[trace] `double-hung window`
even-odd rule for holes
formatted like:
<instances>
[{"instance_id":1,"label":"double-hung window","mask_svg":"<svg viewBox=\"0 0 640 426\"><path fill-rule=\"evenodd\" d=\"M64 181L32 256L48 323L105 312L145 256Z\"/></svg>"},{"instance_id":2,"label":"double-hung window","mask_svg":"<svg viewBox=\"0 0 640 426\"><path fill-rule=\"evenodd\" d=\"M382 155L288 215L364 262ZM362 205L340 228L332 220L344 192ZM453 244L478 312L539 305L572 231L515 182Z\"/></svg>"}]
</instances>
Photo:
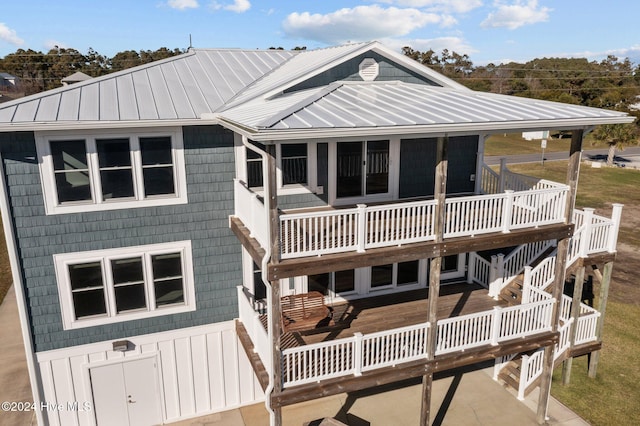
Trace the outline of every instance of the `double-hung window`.
<instances>
[{"instance_id":1,"label":"double-hung window","mask_svg":"<svg viewBox=\"0 0 640 426\"><path fill-rule=\"evenodd\" d=\"M75 133L71 136L55 134L38 134L37 147L47 214L67 213L187 203L183 145L181 135L177 129L155 133L131 133L118 135L103 133L85 134Z\"/></svg>"},{"instance_id":2,"label":"double-hung window","mask_svg":"<svg viewBox=\"0 0 640 426\"><path fill-rule=\"evenodd\" d=\"M84 327L195 310L195 305L191 253L191 245L189 241L77 253L55 255L54 260L60 295L64 325L65 329Z\"/></svg>"}]
</instances>

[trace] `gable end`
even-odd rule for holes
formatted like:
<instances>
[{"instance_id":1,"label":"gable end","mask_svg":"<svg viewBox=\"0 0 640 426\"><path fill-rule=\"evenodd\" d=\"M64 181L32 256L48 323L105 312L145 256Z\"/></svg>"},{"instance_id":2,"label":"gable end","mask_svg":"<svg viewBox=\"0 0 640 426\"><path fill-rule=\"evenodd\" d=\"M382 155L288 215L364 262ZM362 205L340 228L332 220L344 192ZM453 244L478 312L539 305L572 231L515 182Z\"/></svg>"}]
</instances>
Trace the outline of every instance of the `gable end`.
<instances>
[{"instance_id":1,"label":"gable end","mask_svg":"<svg viewBox=\"0 0 640 426\"><path fill-rule=\"evenodd\" d=\"M368 61L374 60L378 65L378 74L374 81L399 81L416 84L423 84L433 86L440 86L439 84L393 61L388 58L373 51L368 51L304 81L284 91L284 93L289 93L307 89L325 86L336 81L365 81L361 75L361 65L365 60Z\"/></svg>"}]
</instances>

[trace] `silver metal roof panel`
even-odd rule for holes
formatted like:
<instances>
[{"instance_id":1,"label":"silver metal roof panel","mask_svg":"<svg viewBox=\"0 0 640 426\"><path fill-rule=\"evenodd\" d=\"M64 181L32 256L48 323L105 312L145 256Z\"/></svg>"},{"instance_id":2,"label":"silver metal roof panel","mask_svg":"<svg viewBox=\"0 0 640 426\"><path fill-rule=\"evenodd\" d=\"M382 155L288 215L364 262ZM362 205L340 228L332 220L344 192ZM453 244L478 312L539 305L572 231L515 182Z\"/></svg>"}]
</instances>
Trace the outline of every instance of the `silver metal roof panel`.
<instances>
[{"instance_id":1,"label":"silver metal roof panel","mask_svg":"<svg viewBox=\"0 0 640 426\"><path fill-rule=\"evenodd\" d=\"M309 90L295 94L284 94L271 100L257 99L244 105L219 113L222 120L253 130L257 133L275 131L318 131L344 128L397 128L413 126L429 127L446 126L450 129L469 128L476 124L510 126L526 122L528 126L534 126L536 122L556 121L565 124L580 119L582 123L591 119L618 122L630 121L626 113L539 100L487 93L398 82L343 82L327 88Z\"/></svg>"},{"instance_id":2,"label":"silver metal roof panel","mask_svg":"<svg viewBox=\"0 0 640 426\"><path fill-rule=\"evenodd\" d=\"M197 50L148 64L5 103L0 106L0 125L12 124L47 123L83 121L97 122L104 121L179 120L198 119L201 115L213 112L256 80L296 55L296 52L270 50L262 51L247 51L231 49Z\"/></svg>"}]
</instances>

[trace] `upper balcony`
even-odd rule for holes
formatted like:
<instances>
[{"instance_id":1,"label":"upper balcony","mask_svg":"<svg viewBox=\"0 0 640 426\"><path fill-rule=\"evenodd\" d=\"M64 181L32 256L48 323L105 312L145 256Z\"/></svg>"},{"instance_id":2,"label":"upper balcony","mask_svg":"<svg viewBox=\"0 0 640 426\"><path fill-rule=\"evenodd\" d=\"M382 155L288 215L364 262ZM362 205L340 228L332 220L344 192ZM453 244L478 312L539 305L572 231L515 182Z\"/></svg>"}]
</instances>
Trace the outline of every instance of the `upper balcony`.
<instances>
[{"instance_id":1,"label":"upper balcony","mask_svg":"<svg viewBox=\"0 0 640 426\"><path fill-rule=\"evenodd\" d=\"M401 251L416 247L420 248L422 258L431 251L443 250L442 246L434 243L436 239L436 199L413 199L390 202L337 207L331 206L281 211L278 215L280 264L278 277L295 276L294 265L304 263L306 268L312 264L352 255L356 255L364 267L370 257L377 254L390 255L388 247L405 258L412 255ZM476 244L475 251L519 244L524 242L565 237L572 229L564 223L569 189L567 185L512 173L504 168L500 174L486 166L482 166L480 195L464 196L448 195L444 202L444 214L443 235L447 253L467 252L470 245ZM260 194L247 187L243 182L235 180L235 216L231 218L231 227L255 258L261 258L264 247L269 246L269 213Z\"/></svg>"}]
</instances>

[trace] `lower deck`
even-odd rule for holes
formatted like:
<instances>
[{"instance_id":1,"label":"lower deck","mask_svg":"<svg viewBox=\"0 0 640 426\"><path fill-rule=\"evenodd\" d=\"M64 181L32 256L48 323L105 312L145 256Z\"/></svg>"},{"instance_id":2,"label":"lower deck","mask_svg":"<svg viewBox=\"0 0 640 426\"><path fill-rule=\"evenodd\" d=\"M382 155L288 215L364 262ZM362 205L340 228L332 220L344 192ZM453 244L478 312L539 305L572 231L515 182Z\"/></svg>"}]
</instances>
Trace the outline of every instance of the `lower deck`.
<instances>
[{"instance_id":1,"label":"lower deck","mask_svg":"<svg viewBox=\"0 0 640 426\"><path fill-rule=\"evenodd\" d=\"M284 334L282 340L282 349L345 338L353 337L355 333L368 334L424 323L428 320L428 288L413 290L351 300L331 305L335 325L310 330L289 332ZM438 319L443 319L491 310L494 306L506 306L506 302L502 300L495 300L488 295L488 290L476 284L459 283L441 285L438 301ZM266 330L267 315L263 315L262 320Z\"/></svg>"}]
</instances>

